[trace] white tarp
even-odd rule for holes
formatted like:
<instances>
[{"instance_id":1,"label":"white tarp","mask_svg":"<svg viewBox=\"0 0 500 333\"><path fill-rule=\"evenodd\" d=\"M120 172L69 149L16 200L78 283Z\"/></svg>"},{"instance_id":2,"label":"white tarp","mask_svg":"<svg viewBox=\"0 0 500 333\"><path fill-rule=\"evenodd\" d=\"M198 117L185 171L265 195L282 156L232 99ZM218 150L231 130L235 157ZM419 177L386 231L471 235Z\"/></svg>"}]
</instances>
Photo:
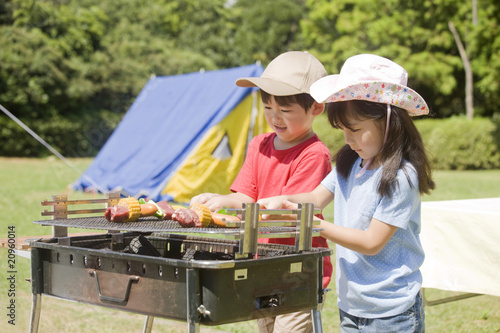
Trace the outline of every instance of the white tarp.
<instances>
[{"instance_id":1,"label":"white tarp","mask_svg":"<svg viewBox=\"0 0 500 333\"><path fill-rule=\"evenodd\" d=\"M426 255L424 263L421 269L423 276L423 287L462 292L484 294L500 296L500 284L497 280L500 276L500 198L422 202L422 222L421 241Z\"/></svg>"}]
</instances>

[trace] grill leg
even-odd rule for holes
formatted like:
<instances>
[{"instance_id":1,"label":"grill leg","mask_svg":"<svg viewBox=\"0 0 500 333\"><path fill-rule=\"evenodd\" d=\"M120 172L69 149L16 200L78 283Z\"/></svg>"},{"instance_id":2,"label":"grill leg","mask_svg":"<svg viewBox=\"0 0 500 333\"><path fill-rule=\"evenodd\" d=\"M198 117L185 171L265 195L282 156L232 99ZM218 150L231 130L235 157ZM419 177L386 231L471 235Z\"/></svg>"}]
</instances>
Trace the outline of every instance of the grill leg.
<instances>
[{"instance_id":1,"label":"grill leg","mask_svg":"<svg viewBox=\"0 0 500 333\"><path fill-rule=\"evenodd\" d=\"M38 332L39 322L41 310L41 294L35 294L37 293L33 294L32 295L32 308L30 322L30 327L29 332L32 333L36 333Z\"/></svg>"},{"instance_id":2,"label":"grill leg","mask_svg":"<svg viewBox=\"0 0 500 333\"><path fill-rule=\"evenodd\" d=\"M311 312L312 321L313 325L313 332L316 333L321 333L323 332L322 329L321 312L317 309L312 309Z\"/></svg>"},{"instance_id":3,"label":"grill leg","mask_svg":"<svg viewBox=\"0 0 500 333\"><path fill-rule=\"evenodd\" d=\"M143 333L151 333L153 325L154 317L152 316L146 316L146 319L144 324Z\"/></svg>"},{"instance_id":4,"label":"grill leg","mask_svg":"<svg viewBox=\"0 0 500 333\"><path fill-rule=\"evenodd\" d=\"M188 333L200 333L199 315L198 308L200 301L199 278L197 270L190 268L186 268L186 284L187 306L187 313Z\"/></svg>"}]
</instances>

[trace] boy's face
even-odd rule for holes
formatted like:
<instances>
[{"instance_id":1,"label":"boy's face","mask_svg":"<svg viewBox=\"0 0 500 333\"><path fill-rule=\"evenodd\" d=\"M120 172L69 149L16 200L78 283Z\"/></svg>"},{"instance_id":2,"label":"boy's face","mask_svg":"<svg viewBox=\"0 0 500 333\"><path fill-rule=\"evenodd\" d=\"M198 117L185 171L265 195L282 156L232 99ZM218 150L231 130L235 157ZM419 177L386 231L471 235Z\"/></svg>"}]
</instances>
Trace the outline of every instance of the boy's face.
<instances>
[{"instance_id":1,"label":"boy's face","mask_svg":"<svg viewBox=\"0 0 500 333\"><path fill-rule=\"evenodd\" d=\"M269 125L277 135L275 146L276 149L286 149L294 146L310 138L314 133L312 127L314 117L323 111L323 104L314 103L308 112L301 106L299 104L295 103L285 106L278 105L272 95L268 102L264 103L266 120Z\"/></svg>"}]
</instances>

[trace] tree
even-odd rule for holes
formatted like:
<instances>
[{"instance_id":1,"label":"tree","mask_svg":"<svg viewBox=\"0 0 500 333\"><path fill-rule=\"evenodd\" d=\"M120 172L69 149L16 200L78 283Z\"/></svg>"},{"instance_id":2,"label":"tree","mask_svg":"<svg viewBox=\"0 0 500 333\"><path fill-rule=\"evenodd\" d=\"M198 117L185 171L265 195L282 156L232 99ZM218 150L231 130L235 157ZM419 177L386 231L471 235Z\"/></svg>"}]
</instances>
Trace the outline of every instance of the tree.
<instances>
[{"instance_id":1,"label":"tree","mask_svg":"<svg viewBox=\"0 0 500 333\"><path fill-rule=\"evenodd\" d=\"M366 0L358 2L346 0L310 0L306 3L310 9L310 15L301 23L307 45L316 50L320 58L325 64L329 72L337 73L345 60L352 55L369 52L387 57L402 65L409 73L410 85L422 94L430 106L432 115L443 117L461 112L463 100L460 96L460 81L456 78L461 69L461 62L457 54L453 38L448 29L448 20L458 15L460 2L442 0L430 1L420 0L410 1L388 0Z\"/></svg>"},{"instance_id":2,"label":"tree","mask_svg":"<svg viewBox=\"0 0 500 333\"><path fill-rule=\"evenodd\" d=\"M11 7L12 5L11 0L4 0L0 2L0 25L7 25L12 23L12 11Z\"/></svg>"},{"instance_id":3,"label":"tree","mask_svg":"<svg viewBox=\"0 0 500 333\"><path fill-rule=\"evenodd\" d=\"M472 119L474 115L473 98L473 75L469 59L467 53L459 35L452 21L448 21L449 28L453 35L455 40L463 63L465 74L465 80L466 78L465 87L466 85L465 93L466 115L468 119Z\"/></svg>"},{"instance_id":4,"label":"tree","mask_svg":"<svg viewBox=\"0 0 500 333\"><path fill-rule=\"evenodd\" d=\"M53 114L70 115L108 110L124 113L151 75L169 75L195 71L202 67L215 70L216 66L207 56L184 49L177 48L175 40L164 36L177 36L182 25L170 17L169 10L176 10L176 6L161 6L164 1L158 0L157 4L140 0L134 1L118 0L111 3L91 0L73 1L32 1L15 0L15 9L13 15L13 26L1 26L2 48L0 52L0 79L8 84L0 89L0 98L10 107L16 109L20 117L44 117Z\"/></svg>"},{"instance_id":5,"label":"tree","mask_svg":"<svg viewBox=\"0 0 500 333\"><path fill-rule=\"evenodd\" d=\"M182 26L169 11L177 9L175 1L169 1L172 6L163 6L165 0L145 1L116 0L111 3L96 0L66 1L13 0L9 18L1 19L5 24L0 26L0 83L0 102L9 110L33 129L43 131L50 137L66 137L58 142L61 150L72 156L85 156L99 149L151 75L169 75L195 71L203 67L208 70L217 68L214 62L206 56L187 49L177 48L174 36L178 35ZM63 147L71 144L80 145L83 135L89 142L83 150L78 147ZM36 149L28 148L28 145L19 144L19 149L31 155L36 153ZM99 128L99 139L93 139L94 127ZM74 141L67 137L73 135Z\"/></svg>"},{"instance_id":6,"label":"tree","mask_svg":"<svg viewBox=\"0 0 500 333\"><path fill-rule=\"evenodd\" d=\"M212 60L218 68L227 68L239 65L238 57L234 45L234 31L231 21L231 12L230 8L226 6L226 0L184 0L179 2L179 6L177 10L181 18L180 28L176 39L175 44L178 49L187 50L193 53L203 55Z\"/></svg>"},{"instance_id":7,"label":"tree","mask_svg":"<svg viewBox=\"0 0 500 333\"><path fill-rule=\"evenodd\" d=\"M474 75L474 89L475 113L484 116L490 116L500 113L500 101L498 97L500 89L500 82L498 78L500 77L500 26L499 22L500 14L500 3L495 0L482 0L477 2L477 24L473 24L470 16L472 13L469 2L464 10L468 15L467 25L456 28L463 35L467 34L467 48L471 60L471 64Z\"/></svg>"},{"instance_id":8,"label":"tree","mask_svg":"<svg viewBox=\"0 0 500 333\"><path fill-rule=\"evenodd\" d=\"M255 0L251 1L238 1L231 10L235 18L235 28L234 45L238 52L238 59L241 64L246 64L258 61L265 65L278 55L284 52L292 50L303 50L304 45L301 38L300 21L307 16L307 12L304 0L275 0L271 1L263 0Z\"/></svg>"},{"instance_id":9,"label":"tree","mask_svg":"<svg viewBox=\"0 0 500 333\"><path fill-rule=\"evenodd\" d=\"M409 73L410 85L427 100L433 117L445 117L464 113L465 67L447 22L452 22L467 52L474 83L474 114L481 116L490 116L500 113L500 100L497 96L500 89L500 2L493 0L477 0L477 11L472 10L473 1L427 0L273 0L112 0L4 0L0 6L0 102L22 120L42 125L49 118L53 128L46 127L49 134L60 123L82 123L81 131L91 127L93 121L102 122L105 133L115 126L151 75L170 75L250 64L259 61L265 66L277 55L289 50L308 50L323 62L329 73L337 73L347 58L358 53L368 52L387 57L401 64Z\"/></svg>"},{"instance_id":10,"label":"tree","mask_svg":"<svg viewBox=\"0 0 500 333\"><path fill-rule=\"evenodd\" d=\"M453 22L466 50L474 77L469 76L468 92L472 90L470 82L474 80L474 113L478 115L490 116L500 111L500 100L496 97L500 88L498 77L500 73L500 2L493 0L482 0L477 2L477 11L472 5L475 0L463 1L435 0L431 1L421 0L408 1L398 0L366 0L360 1L338 0L308 0L307 5L310 10L308 17L301 22L305 40L308 46L314 49L331 73L337 73L346 58L358 53L369 52L390 58L399 63L409 72L410 83L429 103L432 115L442 117L464 113L465 88L464 65L447 22ZM472 23L475 16L477 23Z\"/></svg>"}]
</instances>

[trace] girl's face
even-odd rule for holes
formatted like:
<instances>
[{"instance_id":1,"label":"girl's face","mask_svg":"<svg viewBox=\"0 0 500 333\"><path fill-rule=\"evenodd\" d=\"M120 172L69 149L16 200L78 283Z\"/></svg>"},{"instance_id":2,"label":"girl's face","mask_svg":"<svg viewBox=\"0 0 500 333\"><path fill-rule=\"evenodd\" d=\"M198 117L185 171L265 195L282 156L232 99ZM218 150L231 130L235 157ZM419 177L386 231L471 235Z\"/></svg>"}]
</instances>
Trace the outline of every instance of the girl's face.
<instances>
[{"instance_id":1,"label":"girl's face","mask_svg":"<svg viewBox=\"0 0 500 333\"><path fill-rule=\"evenodd\" d=\"M355 119L349 116L349 123L341 127L344 133L345 141L350 147L353 150L363 159L363 167L367 160L376 157L381 150L383 145L383 130L380 125L381 124L372 119Z\"/></svg>"},{"instance_id":2,"label":"girl's face","mask_svg":"<svg viewBox=\"0 0 500 333\"><path fill-rule=\"evenodd\" d=\"M285 106L278 105L272 95L270 100L264 104L265 112L265 118L267 122L277 135L275 142L275 149L286 149L294 146L310 138L313 134L312 124L315 116L323 111L323 104L321 108L315 107L319 104L315 103L308 112L300 105L295 103Z\"/></svg>"}]
</instances>

